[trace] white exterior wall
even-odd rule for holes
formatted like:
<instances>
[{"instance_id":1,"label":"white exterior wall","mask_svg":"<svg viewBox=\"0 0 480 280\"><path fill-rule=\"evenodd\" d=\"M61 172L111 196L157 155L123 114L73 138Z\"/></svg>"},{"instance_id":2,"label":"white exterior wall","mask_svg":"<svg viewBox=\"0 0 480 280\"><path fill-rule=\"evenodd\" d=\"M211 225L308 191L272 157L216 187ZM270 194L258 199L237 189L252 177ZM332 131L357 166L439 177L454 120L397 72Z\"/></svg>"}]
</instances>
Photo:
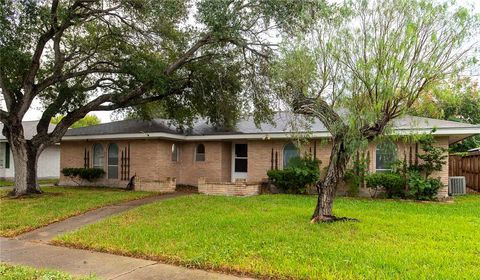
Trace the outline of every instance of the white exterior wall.
<instances>
[{"instance_id":1,"label":"white exterior wall","mask_svg":"<svg viewBox=\"0 0 480 280\"><path fill-rule=\"evenodd\" d=\"M60 174L60 149L59 145L55 145L47 148L42 152L40 156L38 161L37 174L38 178L59 178ZM11 151L9 151L10 155L10 164L9 168L5 168L5 150L6 142L0 142L0 178L14 178L14 166L13 155Z\"/></svg>"}]
</instances>

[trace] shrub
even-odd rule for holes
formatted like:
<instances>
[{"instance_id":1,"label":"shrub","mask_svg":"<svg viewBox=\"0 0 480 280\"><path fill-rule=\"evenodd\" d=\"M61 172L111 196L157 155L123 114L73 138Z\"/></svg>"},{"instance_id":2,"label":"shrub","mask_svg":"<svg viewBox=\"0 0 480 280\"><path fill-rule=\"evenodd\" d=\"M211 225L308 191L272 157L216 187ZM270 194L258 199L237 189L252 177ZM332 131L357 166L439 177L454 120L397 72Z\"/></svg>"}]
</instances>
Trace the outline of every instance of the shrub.
<instances>
[{"instance_id":1,"label":"shrub","mask_svg":"<svg viewBox=\"0 0 480 280\"><path fill-rule=\"evenodd\" d=\"M360 187L362 183L362 177L354 172L356 171L352 169L347 169L349 170L346 170L343 177L343 181L347 184L348 188L347 193L350 196L357 196L359 192Z\"/></svg>"},{"instance_id":2,"label":"shrub","mask_svg":"<svg viewBox=\"0 0 480 280\"><path fill-rule=\"evenodd\" d=\"M426 179L435 171L441 171L443 167L446 163L448 157L447 152L448 150L444 148L434 146L435 140L432 134L436 131L432 129L432 133L423 136L419 141L423 153L418 153L417 157L421 159L422 163L418 164L417 169L424 173Z\"/></svg>"},{"instance_id":3,"label":"shrub","mask_svg":"<svg viewBox=\"0 0 480 280\"><path fill-rule=\"evenodd\" d=\"M433 200L435 199L439 189L443 187L443 185L439 178L425 178L417 171L410 171L408 174L408 189L409 187L408 195L413 198L419 200Z\"/></svg>"},{"instance_id":4,"label":"shrub","mask_svg":"<svg viewBox=\"0 0 480 280\"><path fill-rule=\"evenodd\" d=\"M98 168L63 168L62 171L63 175L69 177L73 178L74 177L78 177L85 180L90 181L101 178L105 173L106 172L102 169Z\"/></svg>"},{"instance_id":5,"label":"shrub","mask_svg":"<svg viewBox=\"0 0 480 280\"><path fill-rule=\"evenodd\" d=\"M282 170L271 170L267 172L269 179L278 187L288 193L299 194L305 194L307 191L307 186L314 184L318 181L320 174L319 167L320 161L314 159L308 158L295 158L290 160L290 164Z\"/></svg>"},{"instance_id":6,"label":"shrub","mask_svg":"<svg viewBox=\"0 0 480 280\"><path fill-rule=\"evenodd\" d=\"M387 198L405 198L405 189L404 191L405 181L401 175L395 173L387 172L383 172L379 173L374 173L370 174L365 177L366 185L368 188L377 189L382 186L385 190Z\"/></svg>"},{"instance_id":7,"label":"shrub","mask_svg":"<svg viewBox=\"0 0 480 280\"><path fill-rule=\"evenodd\" d=\"M347 194L350 196L357 196L359 192L360 188L364 186L365 177L368 173L368 167L370 162L368 154L364 153L357 152L356 156L353 159L353 164L352 168L345 171L343 178L344 182L346 183L348 187Z\"/></svg>"}]
</instances>

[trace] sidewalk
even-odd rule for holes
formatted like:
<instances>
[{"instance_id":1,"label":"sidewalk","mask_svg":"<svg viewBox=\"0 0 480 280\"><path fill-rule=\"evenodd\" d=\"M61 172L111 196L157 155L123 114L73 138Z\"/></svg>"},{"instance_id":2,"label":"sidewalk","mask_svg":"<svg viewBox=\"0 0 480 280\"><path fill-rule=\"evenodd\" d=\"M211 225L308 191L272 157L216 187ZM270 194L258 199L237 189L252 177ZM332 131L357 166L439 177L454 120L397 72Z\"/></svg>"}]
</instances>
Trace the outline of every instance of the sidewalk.
<instances>
[{"instance_id":1,"label":"sidewalk","mask_svg":"<svg viewBox=\"0 0 480 280\"><path fill-rule=\"evenodd\" d=\"M141 280L154 279L161 280L165 279L178 280L197 279L228 280L243 279L238 277L223 274L159 263L158 262L84 250L75 249L19 240L15 240L4 238L0 238L0 262L4 262L12 264L20 264L40 268L48 268L68 272L74 275L83 276L94 275L102 279L116 279L120 280L135 279Z\"/></svg>"}]
</instances>

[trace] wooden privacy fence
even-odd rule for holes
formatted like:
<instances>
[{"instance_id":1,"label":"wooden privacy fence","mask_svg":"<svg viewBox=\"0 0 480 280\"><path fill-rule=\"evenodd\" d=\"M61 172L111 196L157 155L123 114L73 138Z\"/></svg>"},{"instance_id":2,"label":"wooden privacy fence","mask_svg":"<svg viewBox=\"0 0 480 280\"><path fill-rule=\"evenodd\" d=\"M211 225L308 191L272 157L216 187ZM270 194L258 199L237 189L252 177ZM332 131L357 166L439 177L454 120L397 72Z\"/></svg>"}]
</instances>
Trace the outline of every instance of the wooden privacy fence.
<instances>
[{"instance_id":1,"label":"wooden privacy fence","mask_svg":"<svg viewBox=\"0 0 480 280\"><path fill-rule=\"evenodd\" d=\"M449 156L449 176L464 176L466 179L466 186L477 191L480 191L480 153L474 153L466 156L452 155Z\"/></svg>"}]
</instances>

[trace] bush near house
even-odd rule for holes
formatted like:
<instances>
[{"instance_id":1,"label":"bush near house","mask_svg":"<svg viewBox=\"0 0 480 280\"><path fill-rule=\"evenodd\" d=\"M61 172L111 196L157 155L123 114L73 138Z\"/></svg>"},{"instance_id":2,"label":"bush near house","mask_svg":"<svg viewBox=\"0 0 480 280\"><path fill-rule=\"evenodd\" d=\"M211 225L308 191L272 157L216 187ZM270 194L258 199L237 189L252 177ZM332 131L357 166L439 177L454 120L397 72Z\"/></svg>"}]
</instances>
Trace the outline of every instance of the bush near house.
<instances>
[{"instance_id":1,"label":"bush near house","mask_svg":"<svg viewBox=\"0 0 480 280\"><path fill-rule=\"evenodd\" d=\"M267 172L269 179L278 187L288 193L293 194L307 194L307 186L315 184L320 177L320 173L319 166L321 162L310 157L306 157L304 158L293 158L287 167L282 170L271 170Z\"/></svg>"},{"instance_id":2,"label":"bush near house","mask_svg":"<svg viewBox=\"0 0 480 280\"><path fill-rule=\"evenodd\" d=\"M417 171L413 170L408 173L408 189L407 193L409 197L419 200L434 200L439 190L443 185L439 178L425 178Z\"/></svg>"},{"instance_id":3,"label":"bush near house","mask_svg":"<svg viewBox=\"0 0 480 280\"><path fill-rule=\"evenodd\" d=\"M353 160L353 167L345 171L343 178L344 182L346 183L348 187L347 194L350 196L358 196L360 188L365 186L365 177L367 176L369 169L368 169L370 161L368 153L362 152L363 153L357 152L357 153Z\"/></svg>"},{"instance_id":4,"label":"bush near house","mask_svg":"<svg viewBox=\"0 0 480 280\"><path fill-rule=\"evenodd\" d=\"M419 200L435 200L438 192L444 185L439 178L432 178L431 175L436 171L441 171L446 162L447 154L447 149L434 146L435 140L433 136L434 129L432 133L421 136L418 141L422 152L416 154L417 158L421 159L420 163L415 164L408 166L407 161L397 161L393 166L392 172L382 173L375 173L367 175L365 179L367 187L377 190L383 187L388 198L409 198Z\"/></svg>"},{"instance_id":5,"label":"bush near house","mask_svg":"<svg viewBox=\"0 0 480 280\"><path fill-rule=\"evenodd\" d=\"M385 188L386 196L389 198L405 198L405 181L400 174L389 172L385 172L381 173L375 173L367 175L365 179L367 188L375 189L381 187Z\"/></svg>"},{"instance_id":6,"label":"bush near house","mask_svg":"<svg viewBox=\"0 0 480 280\"><path fill-rule=\"evenodd\" d=\"M66 168L62 169L62 174L65 176L73 178L76 177L87 180L88 181L93 181L102 177L105 173L106 172L102 169L98 168Z\"/></svg>"}]
</instances>

